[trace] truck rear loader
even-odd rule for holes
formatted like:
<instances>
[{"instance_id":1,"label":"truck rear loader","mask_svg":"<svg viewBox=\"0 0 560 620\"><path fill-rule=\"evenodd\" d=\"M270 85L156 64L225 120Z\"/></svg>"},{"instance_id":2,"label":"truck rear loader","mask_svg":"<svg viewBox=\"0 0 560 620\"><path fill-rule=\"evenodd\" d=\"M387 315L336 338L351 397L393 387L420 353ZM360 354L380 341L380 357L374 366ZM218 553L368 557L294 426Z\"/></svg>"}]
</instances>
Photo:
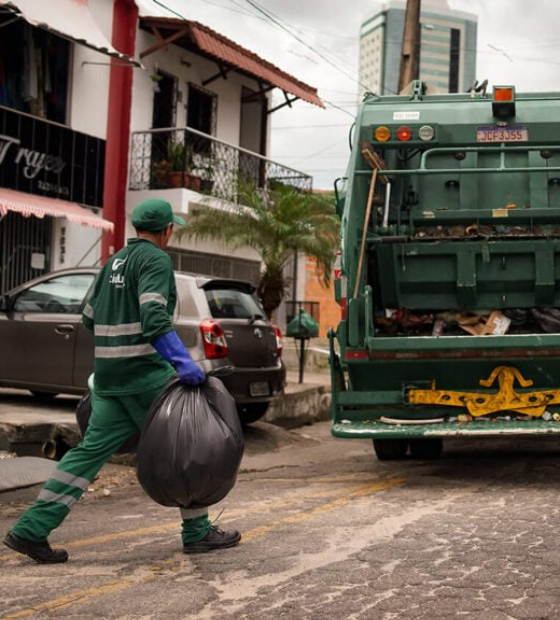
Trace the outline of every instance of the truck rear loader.
<instances>
[{"instance_id":1,"label":"truck rear loader","mask_svg":"<svg viewBox=\"0 0 560 620\"><path fill-rule=\"evenodd\" d=\"M487 94L485 86L460 94L427 94L425 82L414 81L409 96L365 95L356 119L347 176L335 184L337 208L341 221L340 247L334 269L335 295L341 307L341 323L329 332L332 397L332 435L343 438L372 438L378 459L438 458L445 438L508 435L560 435L560 93L516 93L514 86L496 86Z\"/></svg>"}]
</instances>

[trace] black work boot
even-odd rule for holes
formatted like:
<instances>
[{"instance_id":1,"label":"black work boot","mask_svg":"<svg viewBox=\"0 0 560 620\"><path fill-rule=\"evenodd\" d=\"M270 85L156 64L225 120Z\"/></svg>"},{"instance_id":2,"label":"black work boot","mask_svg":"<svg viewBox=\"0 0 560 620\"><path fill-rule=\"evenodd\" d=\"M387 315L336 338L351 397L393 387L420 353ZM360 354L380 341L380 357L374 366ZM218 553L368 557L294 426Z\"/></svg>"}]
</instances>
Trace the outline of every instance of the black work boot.
<instances>
[{"instance_id":1,"label":"black work boot","mask_svg":"<svg viewBox=\"0 0 560 620\"><path fill-rule=\"evenodd\" d=\"M237 530L225 531L215 526L211 526L207 535L200 541L192 543L185 543L183 546L184 553L204 553L215 549L228 548L237 545L241 538L241 535Z\"/></svg>"},{"instance_id":2,"label":"black work boot","mask_svg":"<svg viewBox=\"0 0 560 620\"><path fill-rule=\"evenodd\" d=\"M9 532L4 539L4 544L17 552L27 556L39 563L65 563L68 559L68 553L63 549L52 549L48 541L36 542L24 539L11 532Z\"/></svg>"}]
</instances>

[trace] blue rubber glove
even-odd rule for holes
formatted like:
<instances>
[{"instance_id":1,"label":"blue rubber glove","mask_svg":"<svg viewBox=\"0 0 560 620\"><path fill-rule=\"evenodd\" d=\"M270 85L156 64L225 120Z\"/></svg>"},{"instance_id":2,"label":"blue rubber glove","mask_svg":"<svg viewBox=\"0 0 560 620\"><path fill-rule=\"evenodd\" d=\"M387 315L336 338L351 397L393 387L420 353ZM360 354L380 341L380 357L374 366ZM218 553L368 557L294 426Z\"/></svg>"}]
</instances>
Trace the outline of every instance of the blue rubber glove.
<instances>
[{"instance_id":1,"label":"blue rubber glove","mask_svg":"<svg viewBox=\"0 0 560 620\"><path fill-rule=\"evenodd\" d=\"M173 330L154 340L151 344L164 359L174 366L181 381L189 385L195 386L203 383L206 377L204 373L196 363L192 359L185 346L175 331Z\"/></svg>"}]
</instances>

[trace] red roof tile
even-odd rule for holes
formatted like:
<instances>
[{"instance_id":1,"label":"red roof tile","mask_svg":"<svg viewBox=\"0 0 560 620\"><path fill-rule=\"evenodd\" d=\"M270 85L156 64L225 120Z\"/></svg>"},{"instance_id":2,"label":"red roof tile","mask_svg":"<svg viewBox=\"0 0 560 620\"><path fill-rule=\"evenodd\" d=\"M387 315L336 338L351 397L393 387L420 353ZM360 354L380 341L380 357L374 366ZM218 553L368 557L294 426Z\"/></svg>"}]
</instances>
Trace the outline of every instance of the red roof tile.
<instances>
[{"instance_id":1,"label":"red roof tile","mask_svg":"<svg viewBox=\"0 0 560 620\"><path fill-rule=\"evenodd\" d=\"M181 29L186 29L190 41L203 53L235 67L239 70L265 82L303 100L323 108L325 107L318 95L316 89L293 77L257 55L201 23L173 18L151 17L142 17L141 22L142 26L149 29L153 27L160 31L163 37L168 38L163 31L170 30L175 32ZM177 38L171 42L181 46L182 38Z\"/></svg>"}]
</instances>

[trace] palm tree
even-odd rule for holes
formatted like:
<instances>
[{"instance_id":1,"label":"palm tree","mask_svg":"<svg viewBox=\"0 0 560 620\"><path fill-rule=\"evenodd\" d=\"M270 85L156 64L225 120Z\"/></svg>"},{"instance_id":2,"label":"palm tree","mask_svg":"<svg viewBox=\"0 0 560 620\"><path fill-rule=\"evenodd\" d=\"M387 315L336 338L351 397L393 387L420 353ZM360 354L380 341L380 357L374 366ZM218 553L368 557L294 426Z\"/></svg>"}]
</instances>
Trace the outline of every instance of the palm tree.
<instances>
[{"instance_id":1,"label":"palm tree","mask_svg":"<svg viewBox=\"0 0 560 620\"><path fill-rule=\"evenodd\" d=\"M242 247L252 247L260 256L264 267L257 287L257 294L269 319L282 300L288 286L283 269L296 252L301 252L316 260L324 286L328 287L336 248L338 243L339 222L333 202L322 196L299 190L293 187L279 184L266 193L251 185L241 185L239 189L239 202L225 209L212 207L198 210L188 216L187 226L176 231L179 236L188 235L197 238L219 240L232 250Z\"/></svg>"}]
</instances>

